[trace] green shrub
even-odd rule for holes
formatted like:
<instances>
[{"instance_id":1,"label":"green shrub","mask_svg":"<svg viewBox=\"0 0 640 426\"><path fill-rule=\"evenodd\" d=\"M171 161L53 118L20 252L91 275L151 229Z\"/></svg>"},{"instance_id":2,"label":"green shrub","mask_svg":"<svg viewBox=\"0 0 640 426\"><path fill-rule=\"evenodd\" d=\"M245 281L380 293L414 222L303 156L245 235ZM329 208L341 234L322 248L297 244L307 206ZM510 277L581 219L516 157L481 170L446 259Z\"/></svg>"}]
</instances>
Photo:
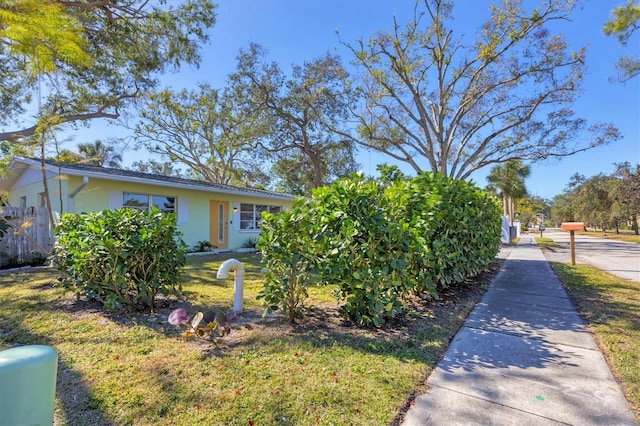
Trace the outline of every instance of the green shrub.
<instances>
[{"instance_id":1,"label":"green shrub","mask_svg":"<svg viewBox=\"0 0 640 426\"><path fill-rule=\"evenodd\" d=\"M212 245L209 241L205 240L201 240L201 241L196 242L191 251L194 252L207 252L213 249L217 248L217 246Z\"/></svg>"},{"instance_id":2,"label":"green shrub","mask_svg":"<svg viewBox=\"0 0 640 426\"><path fill-rule=\"evenodd\" d=\"M393 205L394 220L408 222L418 238L424 241L422 259L412 265L417 267L413 274L422 273L423 279L417 290L433 293L433 286L444 287L459 283L485 270L498 251L501 231L500 210L493 196L481 190L471 183L430 172L422 172L409 181L397 181L387 191L387 197Z\"/></svg>"},{"instance_id":3,"label":"green shrub","mask_svg":"<svg viewBox=\"0 0 640 426\"><path fill-rule=\"evenodd\" d=\"M337 297L345 302L340 309L346 316L359 325L382 325L389 318L402 311L404 297L415 284L416 277L408 273L407 265L413 261L415 252L408 224L390 220L385 199L381 195L381 187L377 182L365 180L362 176L353 175L348 179L344 179L331 186L315 189L313 199L317 202L313 221L320 225L316 244L320 275L322 283L337 285Z\"/></svg>"},{"instance_id":4,"label":"green shrub","mask_svg":"<svg viewBox=\"0 0 640 426\"><path fill-rule=\"evenodd\" d=\"M178 279L185 262L186 247L176 226L175 215L162 213L155 209L149 212L128 208L80 214L63 214L60 223L56 228L56 243L54 249L54 262L63 275L60 279L64 287L74 292L79 297L83 296L99 300L108 309L115 309L125 305L134 309L154 308L155 299L158 293L165 295L181 291Z\"/></svg>"},{"instance_id":5,"label":"green shrub","mask_svg":"<svg viewBox=\"0 0 640 426\"><path fill-rule=\"evenodd\" d=\"M329 186L315 189L311 200L298 200L291 211L274 216L266 214L259 244L265 258L266 284L261 296L269 309L284 309L292 320L301 314L297 307L306 295L306 290L311 273L317 271L321 283L335 285L337 297L342 301L341 311L356 324L379 326L403 310L406 298L413 292L436 298L438 289L459 283L485 269L498 252L501 228L500 211L494 198L472 184L431 173L421 173L409 180L396 179L382 182L368 181L357 174Z\"/></svg>"},{"instance_id":6,"label":"green shrub","mask_svg":"<svg viewBox=\"0 0 640 426\"><path fill-rule=\"evenodd\" d=\"M304 301L308 296L307 289L313 267L316 262L316 253L312 236L312 216L307 201L301 198L296 200L290 210L276 214L262 213L261 233L256 246L262 253L265 266L263 270L264 276L264 285L257 298L262 300L265 314L279 309L283 311L291 322L302 317L304 308Z\"/></svg>"},{"instance_id":7,"label":"green shrub","mask_svg":"<svg viewBox=\"0 0 640 426\"><path fill-rule=\"evenodd\" d=\"M241 246L241 248L256 248L257 244L257 238L253 237L247 237L243 242Z\"/></svg>"}]
</instances>

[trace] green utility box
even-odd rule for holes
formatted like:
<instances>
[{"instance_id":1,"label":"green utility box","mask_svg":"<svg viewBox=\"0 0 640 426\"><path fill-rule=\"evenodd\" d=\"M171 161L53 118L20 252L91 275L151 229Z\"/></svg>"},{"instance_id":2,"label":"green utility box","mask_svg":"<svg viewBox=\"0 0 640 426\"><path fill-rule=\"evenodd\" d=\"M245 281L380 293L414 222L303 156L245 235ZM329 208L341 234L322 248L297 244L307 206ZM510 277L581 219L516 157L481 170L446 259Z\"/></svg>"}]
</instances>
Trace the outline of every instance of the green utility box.
<instances>
[{"instance_id":1,"label":"green utility box","mask_svg":"<svg viewBox=\"0 0 640 426\"><path fill-rule=\"evenodd\" d=\"M55 349L44 345L29 345L0 351L0 426L19 425L52 425L53 419L58 355Z\"/></svg>"}]
</instances>

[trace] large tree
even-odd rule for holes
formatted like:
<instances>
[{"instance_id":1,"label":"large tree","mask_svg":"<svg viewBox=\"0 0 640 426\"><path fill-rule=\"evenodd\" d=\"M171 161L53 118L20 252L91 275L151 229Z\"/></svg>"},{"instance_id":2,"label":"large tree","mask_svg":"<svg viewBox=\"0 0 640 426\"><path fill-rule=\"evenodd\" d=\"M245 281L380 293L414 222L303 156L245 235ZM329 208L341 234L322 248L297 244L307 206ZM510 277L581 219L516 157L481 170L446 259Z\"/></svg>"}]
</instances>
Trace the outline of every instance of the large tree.
<instances>
[{"instance_id":1,"label":"large tree","mask_svg":"<svg viewBox=\"0 0 640 426\"><path fill-rule=\"evenodd\" d=\"M183 63L198 64L198 46L209 38L205 30L213 25L215 18L213 2L209 0L152 1L148 0L106 0L92 1L68 0L6 0L0 2L0 69L2 75L0 98L2 114L0 118L0 141L17 141L65 123L76 123L98 118L117 119L130 102L141 94L157 85L157 77L162 73L176 69ZM42 99L32 106L32 94L37 91Z\"/></svg>"},{"instance_id":2,"label":"large tree","mask_svg":"<svg viewBox=\"0 0 640 426\"><path fill-rule=\"evenodd\" d=\"M355 94L347 81L348 75L337 56L329 54L293 67L291 74L288 78L277 64L268 60L266 49L256 44L251 44L247 50L242 50L238 56L237 71L231 75L233 83L247 88L248 100L270 126L271 132L261 139L264 147L272 156L273 171L282 181L282 187L293 192L310 195L312 189L332 182L357 170L357 165L354 158L355 148L352 139L344 136L349 133L345 124L356 99Z\"/></svg>"},{"instance_id":3,"label":"large tree","mask_svg":"<svg viewBox=\"0 0 640 426\"><path fill-rule=\"evenodd\" d=\"M181 169L176 169L175 164L169 161L160 162L154 159L150 159L146 161L142 160L134 161L131 166L130 170L146 173L168 176L182 178L183 176Z\"/></svg>"},{"instance_id":4,"label":"large tree","mask_svg":"<svg viewBox=\"0 0 640 426\"><path fill-rule=\"evenodd\" d=\"M263 122L257 119L253 110L244 108L241 94L236 93L237 88L229 86L223 92L202 83L196 90L175 92L167 89L159 92L149 94L139 109L140 120L135 129L137 145L172 162L178 162L187 166L187 172L191 177L215 183L251 186L259 185L263 186L268 183L268 176L261 171L264 158L256 141L265 133Z\"/></svg>"},{"instance_id":5,"label":"large tree","mask_svg":"<svg viewBox=\"0 0 640 426\"><path fill-rule=\"evenodd\" d=\"M551 33L550 25L568 19L575 5L574 0L546 0L534 8L518 0L507 0L489 7L490 17L475 34L475 40L451 29L454 4L448 0L417 0L412 21L403 27L394 19L394 30L389 33L379 32L369 40L345 44L354 54L354 62L363 76L361 86L365 96L365 106L357 114L358 126L365 145L411 165L417 171L428 169L457 178L466 178L474 171L489 165L512 160L535 161L551 157L564 157L619 138L617 129L607 124L589 124L583 119L575 116L572 106L580 91L580 82L585 69L584 50L570 51L563 36Z\"/></svg>"},{"instance_id":6,"label":"large tree","mask_svg":"<svg viewBox=\"0 0 640 426\"><path fill-rule=\"evenodd\" d=\"M603 32L608 35L613 35L617 36L622 45L626 45L628 41L636 30L640 27L638 23L640 20L640 3L633 0L628 0L627 3L616 8L612 12L612 19L606 22L603 28ZM624 56L619 59L617 65L620 72L619 81L627 81L640 73L640 57L636 56L634 57L628 56Z\"/></svg>"}]
</instances>

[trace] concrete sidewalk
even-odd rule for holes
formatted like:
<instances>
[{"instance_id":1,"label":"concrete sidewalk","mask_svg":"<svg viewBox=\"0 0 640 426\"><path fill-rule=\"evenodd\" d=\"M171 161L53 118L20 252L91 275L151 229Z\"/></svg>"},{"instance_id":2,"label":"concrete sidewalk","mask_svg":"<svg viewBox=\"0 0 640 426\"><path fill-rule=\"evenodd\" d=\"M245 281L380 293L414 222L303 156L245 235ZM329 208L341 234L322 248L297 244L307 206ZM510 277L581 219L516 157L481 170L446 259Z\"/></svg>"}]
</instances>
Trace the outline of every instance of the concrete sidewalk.
<instances>
[{"instance_id":1,"label":"concrete sidewalk","mask_svg":"<svg viewBox=\"0 0 640 426\"><path fill-rule=\"evenodd\" d=\"M587 331L565 291L532 238L525 237L511 252L502 270L496 277L485 295L452 341L443 359L428 378L428 391L415 399L415 404L407 413L403 425L542 425L559 424L582 425L638 425L619 386L613 377L603 356Z\"/></svg>"}]
</instances>

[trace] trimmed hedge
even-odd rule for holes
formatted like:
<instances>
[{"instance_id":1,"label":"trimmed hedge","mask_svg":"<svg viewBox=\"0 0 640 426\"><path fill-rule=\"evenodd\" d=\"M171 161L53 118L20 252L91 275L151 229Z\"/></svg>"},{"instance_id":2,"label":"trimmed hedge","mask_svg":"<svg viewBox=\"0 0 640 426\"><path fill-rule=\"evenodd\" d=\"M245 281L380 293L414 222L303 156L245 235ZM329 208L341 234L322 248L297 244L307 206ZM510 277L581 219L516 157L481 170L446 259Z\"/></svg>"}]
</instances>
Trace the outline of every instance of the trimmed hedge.
<instances>
[{"instance_id":1,"label":"trimmed hedge","mask_svg":"<svg viewBox=\"0 0 640 426\"><path fill-rule=\"evenodd\" d=\"M357 174L329 186L316 189L311 199L297 202L291 212L278 215L263 214L262 233L258 246L265 256L267 276L262 296L268 309L282 308L286 286L291 284L293 275L300 297L307 294L301 290L310 283L309 276L316 274L321 284L337 285L336 295L342 302L341 311L356 324L381 326L387 319L403 311L406 298L413 292L438 298L438 289L459 283L483 271L498 252L500 237L500 210L494 198L471 183L456 180L433 173L421 173L415 178L385 183L368 180Z\"/></svg>"}]
</instances>

